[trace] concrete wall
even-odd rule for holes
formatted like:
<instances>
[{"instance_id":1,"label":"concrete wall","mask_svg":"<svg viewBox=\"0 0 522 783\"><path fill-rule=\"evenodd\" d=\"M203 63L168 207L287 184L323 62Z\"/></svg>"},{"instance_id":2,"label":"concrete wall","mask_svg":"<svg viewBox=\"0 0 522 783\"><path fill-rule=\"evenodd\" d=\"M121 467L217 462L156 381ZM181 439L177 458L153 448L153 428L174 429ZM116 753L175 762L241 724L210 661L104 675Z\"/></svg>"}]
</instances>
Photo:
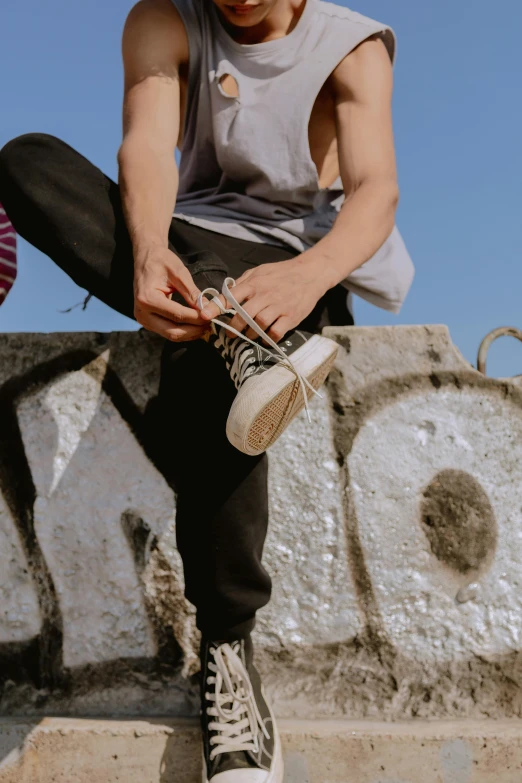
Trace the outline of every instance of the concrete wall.
<instances>
[{"instance_id":1,"label":"concrete wall","mask_svg":"<svg viewBox=\"0 0 522 783\"><path fill-rule=\"evenodd\" d=\"M343 348L323 399L312 401L313 427L301 415L271 451L271 525L265 561L274 579L274 601L260 615L256 633L260 664L280 716L393 719L521 716L522 540L522 390L514 383L487 379L475 372L453 347L445 327L330 329ZM183 597L182 567L174 544L174 493L149 456L146 409L157 390L160 341L141 332L115 334L3 335L0 364L0 714L195 714L197 707L194 617Z\"/></svg>"}]
</instances>

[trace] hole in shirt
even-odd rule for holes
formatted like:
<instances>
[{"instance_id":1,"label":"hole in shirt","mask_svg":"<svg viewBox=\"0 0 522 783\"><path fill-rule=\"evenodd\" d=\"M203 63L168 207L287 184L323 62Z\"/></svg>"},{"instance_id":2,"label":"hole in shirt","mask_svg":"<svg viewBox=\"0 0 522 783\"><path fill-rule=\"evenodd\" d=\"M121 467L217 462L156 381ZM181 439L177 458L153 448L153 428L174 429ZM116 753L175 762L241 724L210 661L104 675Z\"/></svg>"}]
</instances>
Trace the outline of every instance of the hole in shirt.
<instances>
[{"instance_id":1,"label":"hole in shirt","mask_svg":"<svg viewBox=\"0 0 522 783\"><path fill-rule=\"evenodd\" d=\"M219 85L223 94L227 97L234 98L239 98L239 86L237 80L231 74L225 73L220 77L219 81Z\"/></svg>"}]
</instances>

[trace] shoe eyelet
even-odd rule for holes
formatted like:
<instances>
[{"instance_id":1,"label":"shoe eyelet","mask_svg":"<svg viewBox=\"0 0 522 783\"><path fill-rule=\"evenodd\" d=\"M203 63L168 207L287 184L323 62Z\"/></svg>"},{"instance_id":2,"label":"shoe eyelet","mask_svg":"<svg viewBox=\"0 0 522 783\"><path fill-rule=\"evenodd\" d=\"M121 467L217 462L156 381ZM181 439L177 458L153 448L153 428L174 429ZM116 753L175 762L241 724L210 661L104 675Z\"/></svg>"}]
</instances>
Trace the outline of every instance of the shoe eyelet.
<instances>
[{"instance_id":1,"label":"shoe eyelet","mask_svg":"<svg viewBox=\"0 0 522 783\"><path fill-rule=\"evenodd\" d=\"M288 341L285 341L285 345L289 346L293 345L292 344L290 340L286 340Z\"/></svg>"}]
</instances>

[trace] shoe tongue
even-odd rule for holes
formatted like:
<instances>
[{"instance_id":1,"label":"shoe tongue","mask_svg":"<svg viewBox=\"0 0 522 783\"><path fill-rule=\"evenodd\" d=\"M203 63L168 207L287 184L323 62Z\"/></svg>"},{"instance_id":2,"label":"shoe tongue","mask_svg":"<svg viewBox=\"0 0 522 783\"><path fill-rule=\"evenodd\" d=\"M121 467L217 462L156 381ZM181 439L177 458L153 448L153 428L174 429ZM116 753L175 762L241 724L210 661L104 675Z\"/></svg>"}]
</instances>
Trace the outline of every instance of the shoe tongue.
<instances>
[{"instance_id":1,"label":"shoe tongue","mask_svg":"<svg viewBox=\"0 0 522 783\"><path fill-rule=\"evenodd\" d=\"M227 643L241 659L243 659L242 650L244 650L245 658L247 663L251 662L253 658L253 643L250 635L243 639L229 640L214 640L209 642L209 646L217 648Z\"/></svg>"},{"instance_id":2,"label":"shoe tongue","mask_svg":"<svg viewBox=\"0 0 522 783\"><path fill-rule=\"evenodd\" d=\"M207 643L211 647L218 648L226 644L228 644L233 650L237 652L241 647L241 640L237 640L229 641L224 639L222 640L212 640Z\"/></svg>"},{"instance_id":3,"label":"shoe tongue","mask_svg":"<svg viewBox=\"0 0 522 783\"><path fill-rule=\"evenodd\" d=\"M217 640L209 641L208 644L209 648L214 648L216 649L227 643L243 662L246 663L247 671L249 666L253 661L253 645L251 637L247 636L246 638L229 641L225 640Z\"/></svg>"}]
</instances>

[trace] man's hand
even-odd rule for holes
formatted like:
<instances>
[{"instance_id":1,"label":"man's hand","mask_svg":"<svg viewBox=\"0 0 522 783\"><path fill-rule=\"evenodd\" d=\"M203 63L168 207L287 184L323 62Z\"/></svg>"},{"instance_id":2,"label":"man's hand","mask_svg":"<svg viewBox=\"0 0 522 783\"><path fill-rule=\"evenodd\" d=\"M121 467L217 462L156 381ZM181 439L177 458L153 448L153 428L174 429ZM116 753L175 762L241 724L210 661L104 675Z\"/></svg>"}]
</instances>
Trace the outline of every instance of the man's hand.
<instances>
[{"instance_id":1,"label":"man's hand","mask_svg":"<svg viewBox=\"0 0 522 783\"><path fill-rule=\"evenodd\" d=\"M123 114L123 140L118 154L120 190L125 219L133 247L134 269L135 318L146 328L172 341L196 340L209 329L197 312L196 303L199 292L189 272L178 257L168 250L168 236L177 195L178 174L174 153L182 128L180 70L187 68L189 60L188 40L184 24L174 4L168 0L139 0L130 12L125 27L122 45L125 79ZM175 292L181 294L187 306L172 301L170 297Z\"/></svg>"},{"instance_id":2,"label":"man's hand","mask_svg":"<svg viewBox=\"0 0 522 783\"><path fill-rule=\"evenodd\" d=\"M141 253L135 253L134 293L135 297L135 318L141 325L167 339L175 342L192 341L201 337L208 329L208 321L202 319L197 309L197 300L200 292L195 284L189 271L178 257L168 249L158 246ZM189 306L184 306L172 301L170 297L174 292L179 292Z\"/></svg>"},{"instance_id":3,"label":"man's hand","mask_svg":"<svg viewBox=\"0 0 522 783\"><path fill-rule=\"evenodd\" d=\"M279 342L287 332L296 327L308 316L327 289L322 278L316 260L312 261L306 253L293 259L262 265L246 272L236 281L236 285L232 290L235 297L253 319L275 342ZM257 339L258 335L250 328L240 316L236 315L230 322L231 326L252 339ZM218 306L210 302L200 313L207 321L220 315Z\"/></svg>"}]
</instances>

